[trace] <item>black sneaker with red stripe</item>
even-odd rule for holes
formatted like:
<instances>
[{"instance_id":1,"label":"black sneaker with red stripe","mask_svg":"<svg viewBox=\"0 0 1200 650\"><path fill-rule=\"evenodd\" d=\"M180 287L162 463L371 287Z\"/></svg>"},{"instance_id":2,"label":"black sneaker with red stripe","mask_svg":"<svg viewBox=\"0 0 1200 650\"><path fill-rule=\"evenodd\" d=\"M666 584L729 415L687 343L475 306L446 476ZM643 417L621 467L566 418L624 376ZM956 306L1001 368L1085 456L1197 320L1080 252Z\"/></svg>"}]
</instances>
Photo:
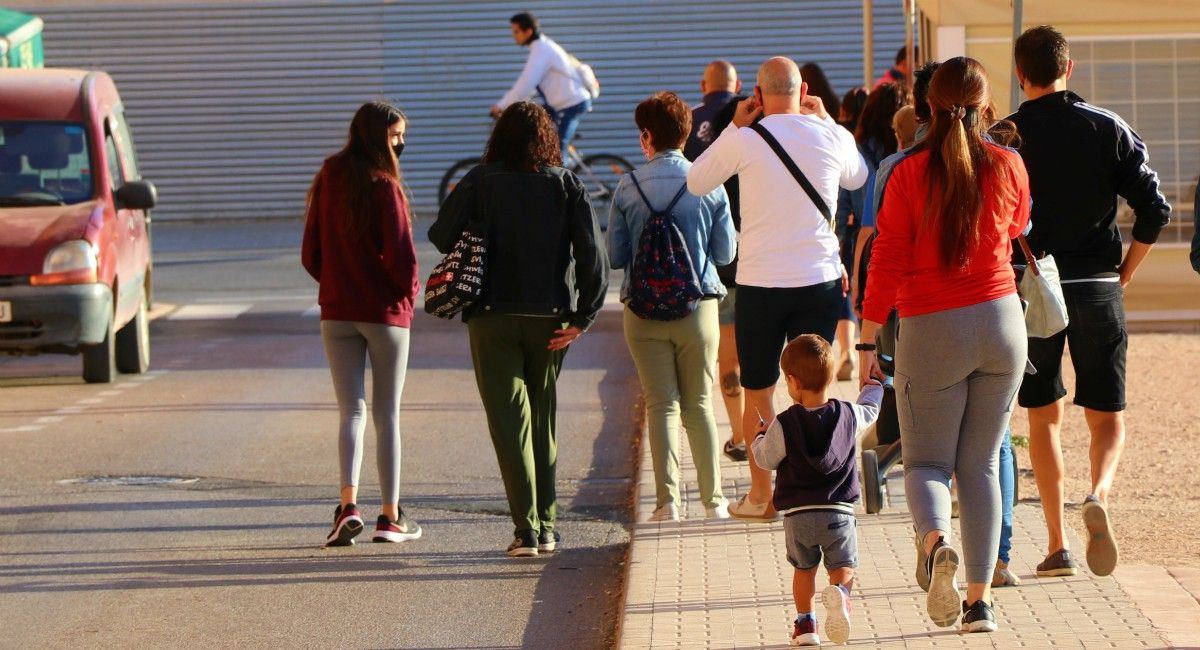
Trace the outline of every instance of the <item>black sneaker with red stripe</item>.
<instances>
[{"instance_id":1,"label":"black sneaker with red stripe","mask_svg":"<svg viewBox=\"0 0 1200 650\"><path fill-rule=\"evenodd\" d=\"M364 530L364 522L358 509L355 504L347 504L343 506L339 505L335 510L334 525L326 540L325 547L353 546L354 538Z\"/></svg>"},{"instance_id":2,"label":"black sneaker with red stripe","mask_svg":"<svg viewBox=\"0 0 1200 650\"><path fill-rule=\"evenodd\" d=\"M401 509L398 520L392 521L385 515L381 514L377 519L377 524L373 538L373 542L381 543L388 542L402 542L415 540L421 537L422 533L421 527L406 516Z\"/></svg>"}]
</instances>

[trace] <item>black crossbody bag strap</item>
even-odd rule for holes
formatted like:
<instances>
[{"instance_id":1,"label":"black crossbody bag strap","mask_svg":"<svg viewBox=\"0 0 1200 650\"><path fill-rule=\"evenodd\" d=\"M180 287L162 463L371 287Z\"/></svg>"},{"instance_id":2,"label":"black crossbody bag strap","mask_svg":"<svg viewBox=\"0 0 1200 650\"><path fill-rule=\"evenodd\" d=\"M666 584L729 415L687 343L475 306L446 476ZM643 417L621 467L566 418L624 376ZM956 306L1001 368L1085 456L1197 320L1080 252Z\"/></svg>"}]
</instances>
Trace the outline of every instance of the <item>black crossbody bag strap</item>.
<instances>
[{"instance_id":1,"label":"black crossbody bag strap","mask_svg":"<svg viewBox=\"0 0 1200 650\"><path fill-rule=\"evenodd\" d=\"M757 132L772 149L805 192L832 228L834 223L834 218L830 209L806 176L795 163L775 137L763 126L758 122L749 127Z\"/></svg>"}]
</instances>

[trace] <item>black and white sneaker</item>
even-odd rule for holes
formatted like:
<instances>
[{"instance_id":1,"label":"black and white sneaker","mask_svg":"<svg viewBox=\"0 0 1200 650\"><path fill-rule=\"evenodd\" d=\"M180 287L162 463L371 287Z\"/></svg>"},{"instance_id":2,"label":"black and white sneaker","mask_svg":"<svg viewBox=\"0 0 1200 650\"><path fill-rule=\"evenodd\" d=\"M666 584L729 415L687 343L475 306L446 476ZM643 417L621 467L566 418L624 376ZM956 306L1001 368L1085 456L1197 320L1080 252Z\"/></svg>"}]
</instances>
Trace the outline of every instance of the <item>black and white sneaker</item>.
<instances>
[{"instance_id":1,"label":"black and white sneaker","mask_svg":"<svg viewBox=\"0 0 1200 650\"><path fill-rule=\"evenodd\" d=\"M969 607L966 602L962 603L962 616L961 631L965 633L988 632L994 632L998 629L995 619L993 608L987 603L982 600L978 600Z\"/></svg>"},{"instance_id":2,"label":"black and white sneaker","mask_svg":"<svg viewBox=\"0 0 1200 650\"><path fill-rule=\"evenodd\" d=\"M364 530L364 523L360 513L355 504L347 504L343 506L339 505L336 509L333 528L327 536L325 546L332 547L350 546L354 544L354 538Z\"/></svg>"},{"instance_id":3,"label":"black and white sneaker","mask_svg":"<svg viewBox=\"0 0 1200 650\"><path fill-rule=\"evenodd\" d=\"M934 624L940 627L950 627L958 620L963 599L957 585L956 574L959 563L959 554L954 548L945 543L944 538L939 537L927 559L927 570L929 577L929 590L927 596L927 611Z\"/></svg>"},{"instance_id":4,"label":"black and white sneaker","mask_svg":"<svg viewBox=\"0 0 1200 650\"><path fill-rule=\"evenodd\" d=\"M406 516L401 509L399 519L393 522L385 515L381 514L377 519L377 525L373 538L373 542L381 543L390 542L396 543L415 540L421 538L422 530L420 526Z\"/></svg>"},{"instance_id":5,"label":"black and white sneaker","mask_svg":"<svg viewBox=\"0 0 1200 650\"><path fill-rule=\"evenodd\" d=\"M536 557L539 553L539 542L537 534L531 530L525 530L518 533L506 551L508 556L513 557Z\"/></svg>"},{"instance_id":6,"label":"black and white sneaker","mask_svg":"<svg viewBox=\"0 0 1200 650\"><path fill-rule=\"evenodd\" d=\"M542 531L538 537L538 549L539 553L552 553L556 551L558 542L561 542L561 535L556 531Z\"/></svg>"}]
</instances>

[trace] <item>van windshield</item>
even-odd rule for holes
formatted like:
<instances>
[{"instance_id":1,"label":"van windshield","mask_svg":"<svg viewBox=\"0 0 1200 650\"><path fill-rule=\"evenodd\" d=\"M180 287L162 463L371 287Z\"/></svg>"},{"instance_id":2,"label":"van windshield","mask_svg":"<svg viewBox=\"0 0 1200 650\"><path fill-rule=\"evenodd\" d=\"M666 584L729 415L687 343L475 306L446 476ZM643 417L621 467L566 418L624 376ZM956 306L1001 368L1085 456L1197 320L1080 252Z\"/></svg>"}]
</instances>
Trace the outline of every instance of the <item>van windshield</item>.
<instances>
[{"instance_id":1,"label":"van windshield","mask_svg":"<svg viewBox=\"0 0 1200 650\"><path fill-rule=\"evenodd\" d=\"M0 207L74 204L89 200L93 193L93 175L85 131L82 125L74 123L18 121L0 121Z\"/></svg>"}]
</instances>

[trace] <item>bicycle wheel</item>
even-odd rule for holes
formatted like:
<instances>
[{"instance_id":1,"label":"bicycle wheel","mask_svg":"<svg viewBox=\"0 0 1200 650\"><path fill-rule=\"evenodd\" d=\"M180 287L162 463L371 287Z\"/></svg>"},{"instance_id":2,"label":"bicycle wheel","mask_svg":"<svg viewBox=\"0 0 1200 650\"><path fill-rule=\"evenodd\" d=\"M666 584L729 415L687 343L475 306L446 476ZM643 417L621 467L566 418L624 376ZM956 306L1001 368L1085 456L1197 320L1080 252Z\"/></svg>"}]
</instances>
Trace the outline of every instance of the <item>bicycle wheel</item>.
<instances>
[{"instance_id":1,"label":"bicycle wheel","mask_svg":"<svg viewBox=\"0 0 1200 650\"><path fill-rule=\"evenodd\" d=\"M438 191L438 204L441 205L467 172L482 162L482 158L466 158L458 161L451 166L443 176L439 184Z\"/></svg>"},{"instance_id":2,"label":"bicycle wheel","mask_svg":"<svg viewBox=\"0 0 1200 650\"><path fill-rule=\"evenodd\" d=\"M633 170L633 166L622 157L610 154L597 154L582 158L582 164L572 169L580 178L586 187L593 209L600 221L602 229L606 229L609 206L620 177Z\"/></svg>"}]
</instances>

